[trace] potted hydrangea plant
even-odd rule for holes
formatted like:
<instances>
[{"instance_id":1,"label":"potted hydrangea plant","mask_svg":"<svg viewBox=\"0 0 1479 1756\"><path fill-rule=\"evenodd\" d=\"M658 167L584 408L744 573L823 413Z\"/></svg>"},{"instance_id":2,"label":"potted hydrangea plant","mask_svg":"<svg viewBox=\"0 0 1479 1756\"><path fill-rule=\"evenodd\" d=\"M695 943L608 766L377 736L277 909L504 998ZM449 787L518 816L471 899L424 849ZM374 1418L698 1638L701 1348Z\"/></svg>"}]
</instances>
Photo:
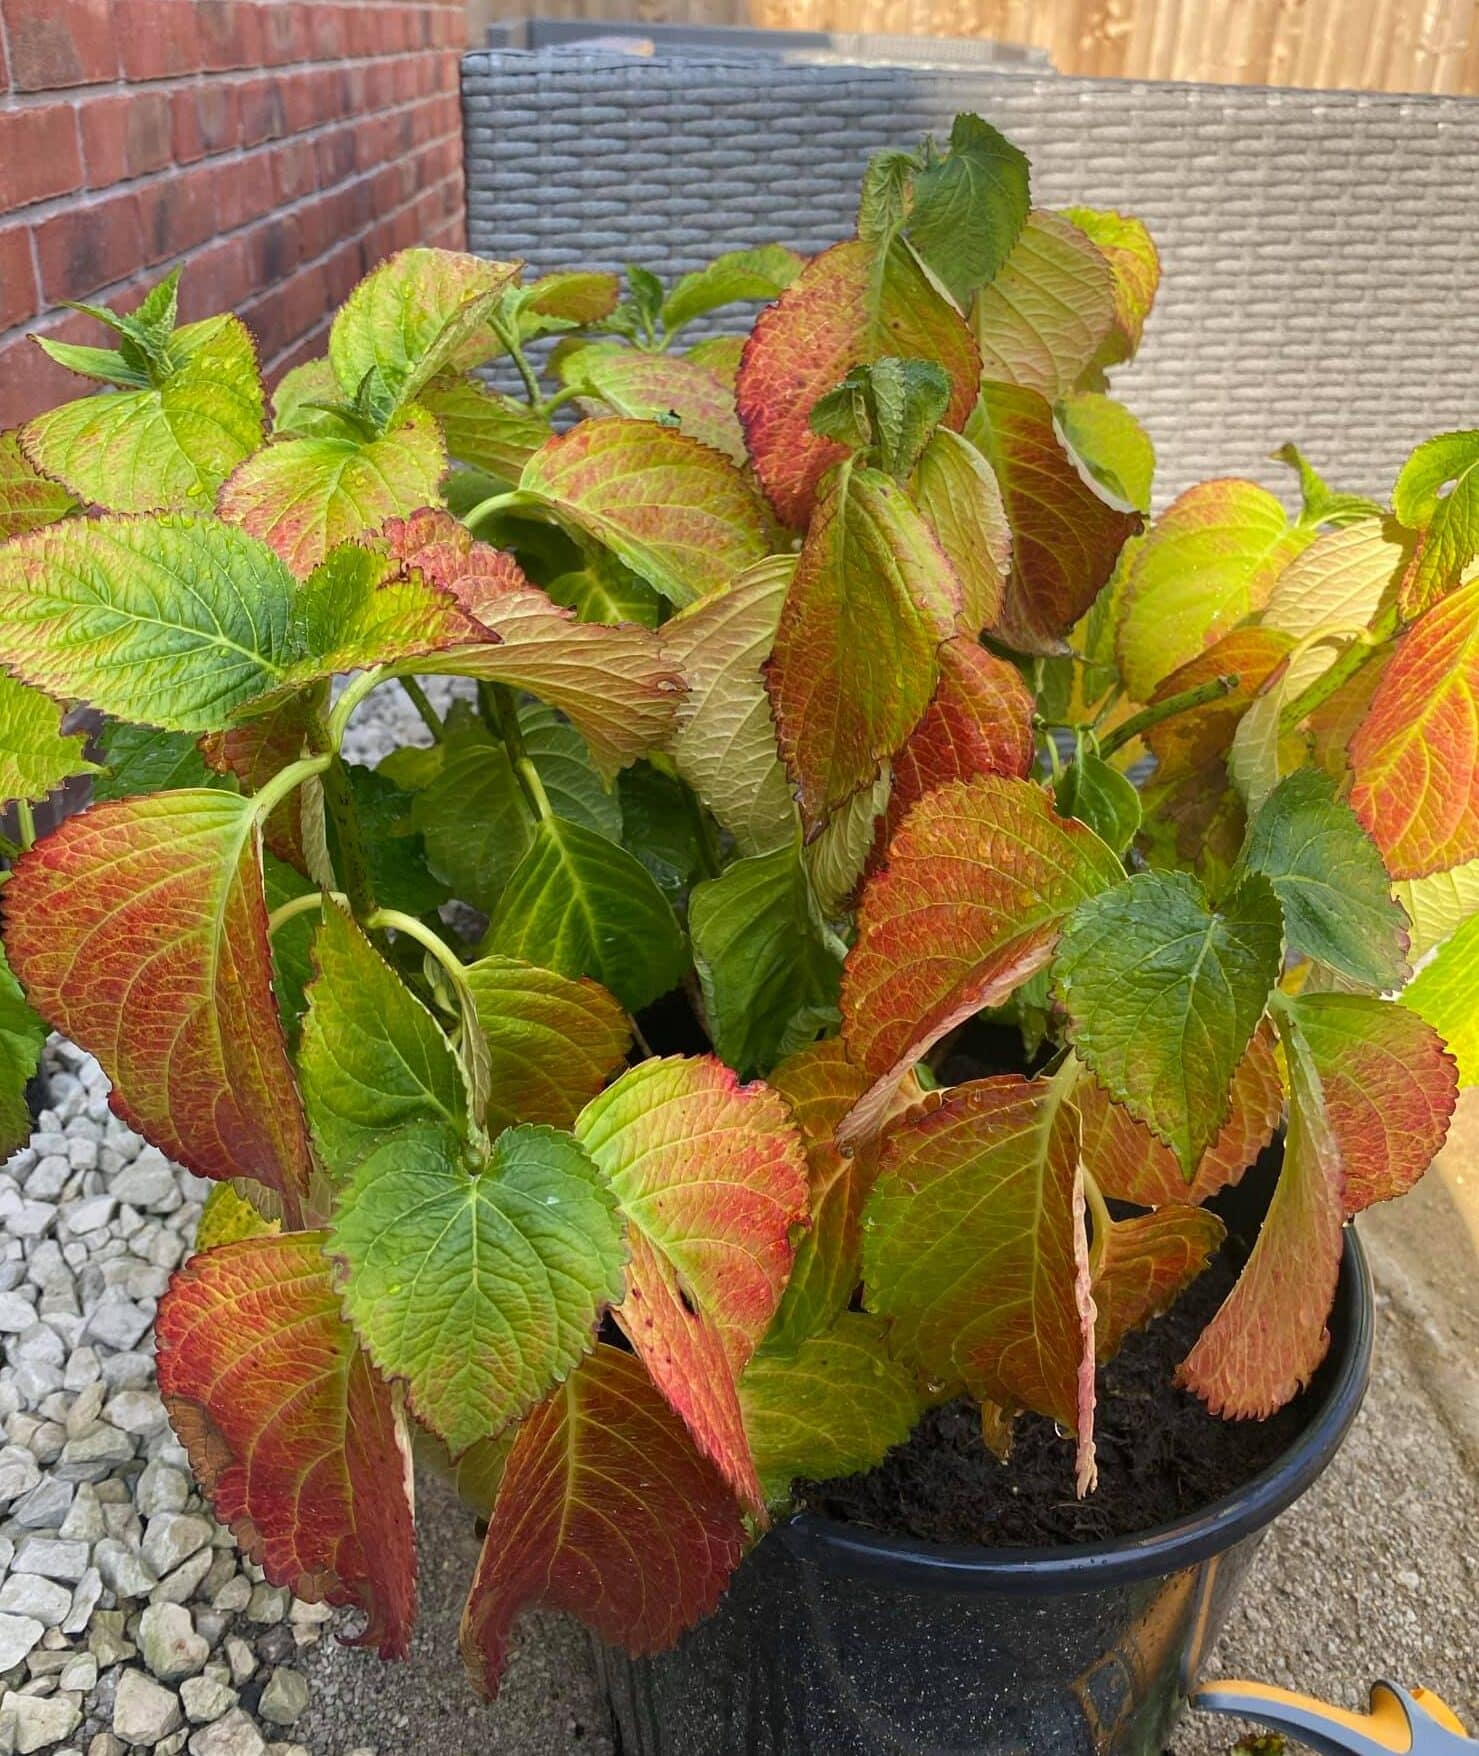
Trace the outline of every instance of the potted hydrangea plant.
<instances>
[{"instance_id":1,"label":"potted hydrangea plant","mask_svg":"<svg viewBox=\"0 0 1479 1756\"><path fill-rule=\"evenodd\" d=\"M1025 158L982 120L960 116L947 146L881 155L866 171L856 236L806 262L776 246L731 255L667 287L645 270L522 278L519 265L411 249L371 273L335 317L327 353L264 392L249 334L230 314L180 324L174 276L128 315L98 310L112 347L42 346L104 387L0 439L0 789L18 802L0 978L5 1130L17 1137L43 1020L98 1056L124 1119L217 1187L157 1318L160 1385L205 1491L273 1582L364 1611L364 1639L404 1655L415 1607L412 1464L449 1469L488 1527L462 1630L473 1682L496 1693L516 1617L536 1603L581 1615L608 1646L606 1675L628 1751L1158 1750L1257 1532L1329 1461L1365 1386L1371 1298L1350 1216L1411 1186L1441 1146L1460 1078L1478 903L1479 434L1419 446L1385 506L1330 490L1296 451L1301 510L1247 480L1197 485L1150 518L1151 444L1107 383L1138 345L1160 272L1145 228L1112 212L1034 210ZM371 767L346 758L345 733L368 696L402 688L427 734ZM29 804L86 771L94 803L36 840ZM744 301L765 305L746 340L689 326ZM88 752L60 715L81 702L104 721ZM478 376L499 359L520 398Z\"/></svg>"}]
</instances>

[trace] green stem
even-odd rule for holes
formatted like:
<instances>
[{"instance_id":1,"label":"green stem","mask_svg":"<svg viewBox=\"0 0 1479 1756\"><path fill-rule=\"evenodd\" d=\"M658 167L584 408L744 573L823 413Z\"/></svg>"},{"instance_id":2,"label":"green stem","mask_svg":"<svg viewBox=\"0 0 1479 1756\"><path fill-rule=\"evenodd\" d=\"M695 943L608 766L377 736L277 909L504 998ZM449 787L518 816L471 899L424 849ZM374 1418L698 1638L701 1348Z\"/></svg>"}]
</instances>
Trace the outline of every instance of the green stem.
<instances>
[{"instance_id":1,"label":"green stem","mask_svg":"<svg viewBox=\"0 0 1479 1756\"><path fill-rule=\"evenodd\" d=\"M578 385L568 385L543 400L541 412L547 415L556 409L581 396L590 394L586 389Z\"/></svg>"},{"instance_id":2,"label":"green stem","mask_svg":"<svg viewBox=\"0 0 1479 1756\"><path fill-rule=\"evenodd\" d=\"M494 323L493 327L496 335L509 354L523 382L528 400L535 412L543 412L544 402L537 377L524 352L517 335L513 330L500 323Z\"/></svg>"},{"instance_id":3,"label":"green stem","mask_svg":"<svg viewBox=\"0 0 1479 1756\"><path fill-rule=\"evenodd\" d=\"M463 523L471 530L485 519L498 512L529 504L529 496L516 488L493 495L478 504L463 516Z\"/></svg>"},{"instance_id":4,"label":"green stem","mask_svg":"<svg viewBox=\"0 0 1479 1756\"><path fill-rule=\"evenodd\" d=\"M375 912L376 906L357 803L343 761L335 755L323 773L324 801L335 830L335 870L355 916L363 921Z\"/></svg>"},{"instance_id":5,"label":"green stem","mask_svg":"<svg viewBox=\"0 0 1479 1756\"><path fill-rule=\"evenodd\" d=\"M300 915L320 908L326 898L342 906L348 906L348 897L342 892L336 891L324 892L315 890L288 900L282 904L269 915L267 924L269 937L273 936L283 925Z\"/></svg>"},{"instance_id":6,"label":"green stem","mask_svg":"<svg viewBox=\"0 0 1479 1756\"><path fill-rule=\"evenodd\" d=\"M1085 1167L1083 1174L1086 1201L1093 1223L1090 1244L1090 1264L1091 1274L1097 1274L1110 1233L1113 1222L1103 1195L1091 1173Z\"/></svg>"},{"instance_id":7,"label":"green stem","mask_svg":"<svg viewBox=\"0 0 1479 1756\"><path fill-rule=\"evenodd\" d=\"M327 752L316 756L302 758L281 770L253 796L253 803L259 820L265 820L292 790L313 776L322 774L329 766L332 758Z\"/></svg>"},{"instance_id":8,"label":"green stem","mask_svg":"<svg viewBox=\"0 0 1479 1756\"><path fill-rule=\"evenodd\" d=\"M339 750L350 720L358 707L379 684L386 680L389 674L386 667L380 666L364 671L350 680L332 709L327 724L327 735L330 747L335 753Z\"/></svg>"},{"instance_id":9,"label":"green stem","mask_svg":"<svg viewBox=\"0 0 1479 1756\"><path fill-rule=\"evenodd\" d=\"M395 909L378 907L365 919L368 927L394 930L412 939L430 954L447 974L461 1002L468 1007L472 1006L471 995L467 985L464 966L453 950L434 932L418 919Z\"/></svg>"},{"instance_id":10,"label":"green stem","mask_svg":"<svg viewBox=\"0 0 1479 1756\"><path fill-rule=\"evenodd\" d=\"M1163 701L1143 709L1106 734L1100 741L1100 756L1106 759L1139 736L1146 730L1164 720L1225 697L1238 687L1241 678L1236 674L1227 674L1215 677L1201 684L1168 697Z\"/></svg>"},{"instance_id":11,"label":"green stem","mask_svg":"<svg viewBox=\"0 0 1479 1756\"><path fill-rule=\"evenodd\" d=\"M1397 612L1389 611L1372 629L1360 631L1352 642L1324 672L1282 709L1280 716L1280 734L1294 730L1333 695L1390 641L1397 629Z\"/></svg>"},{"instance_id":12,"label":"green stem","mask_svg":"<svg viewBox=\"0 0 1479 1756\"><path fill-rule=\"evenodd\" d=\"M445 735L445 727L441 716L436 712L424 690L414 676L404 675L398 678L402 688L437 743L443 742Z\"/></svg>"},{"instance_id":13,"label":"green stem","mask_svg":"<svg viewBox=\"0 0 1479 1756\"><path fill-rule=\"evenodd\" d=\"M555 815L538 771L528 754L518 716L517 705L512 691L507 685L479 683L479 694L486 716L493 720L507 750L517 780L533 815L539 819L550 819Z\"/></svg>"},{"instance_id":14,"label":"green stem","mask_svg":"<svg viewBox=\"0 0 1479 1756\"><path fill-rule=\"evenodd\" d=\"M31 802L24 798L18 798L15 802L18 833L22 850L28 850L35 845L36 835L34 815Z\"/></svg>"},{"instance_id":15,"label":"green stem","mask_svg":"<svg viewBox=\"0 0 1479 1756\"><path fill-rule=\"evenodd\" d=\"M683 783L686 804L694 827L700 858L706 877L711 879L719 876L722 871L722 862L710 822L700 799L694 789Z\"/></svg>"}]
</instances>

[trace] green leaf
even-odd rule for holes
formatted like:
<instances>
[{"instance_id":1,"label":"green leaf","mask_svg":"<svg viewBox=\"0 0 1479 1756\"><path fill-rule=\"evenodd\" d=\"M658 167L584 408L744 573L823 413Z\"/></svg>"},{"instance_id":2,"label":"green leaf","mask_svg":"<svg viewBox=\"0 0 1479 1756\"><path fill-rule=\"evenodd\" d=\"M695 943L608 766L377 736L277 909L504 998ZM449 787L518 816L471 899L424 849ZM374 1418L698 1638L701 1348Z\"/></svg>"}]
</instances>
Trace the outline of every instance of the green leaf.
<instances>
[{"instance_id":1,"label":"green leaf","mask_svg":"<svg viewBox=\"0 0 1479 1756\"><path fill-rule=\"evenodd\" d=\"M345 764L344 771L352 794L367 858L371 885L378 903L418 917L448 901L448 888L429 870L425 843L412 818L414 797L385 774L360 764ZM338 858L338 835L332 816L327 821L330 858Z\"/></svg>"},{"instance_id":2,"label":"green leaf","mask_svg":"<svg viewBox=\"0 0 1479 1756\"><path fill-rule=\"evenodd\" d=\"M61 734L62 709L50 696L19 681L0 670L0 801L13 799L40 800L70 776L97 772L97 768L83 756L87 736L81 733Z\"/></svg>"},{"instance_id":3,"label":"green leaf","mask_svg":"<svg viewBox=\"0 0 1479 1756\"><path fill-rule=\"evenodd\" d=\"M1197 880L1181 872L1142 872L1081 904L1068 919L1054 966L1054 995L1067 1014L1069 1038L1106 1090L1175 1150L1188 1181L1229 1114L1232 1081L1281 970L1282 920L1278 901L1268 881L1257 875L1246 878L1217 913L1212 911Z\"/></svg>"},{"instance_id":4,"label":"green leaf","mask_svg":"<svg viewBox=\"0 0 1479 1756\"><path fill-rule=\"evenodd\" d=\"M700 826L703 819L703 807L681 780L643 760L621 774L617 784L622 844L641 861L666 895L677 902L704 869L706 852Z\"/></svg>"},{"instance_id":5,"label":"green leaf","mask_svg":"<svg viewBox=\"0 0 1479 1756\"><path fill-rule=\"evenodd\" d=\"M809 1040L836 1017L842 965L836 951L825 942L815 915L798 847L793 844L731 864L721 876L696 886L690 900L689 923L709 1034L720 1057L744 1078L767 1071L778 1058Z\"/></svg>"},{"instance_id":6,"label":"green leaf","mask_svg":"<svg viewBox=\"0 0 1479 1756\"><path fill-rule=\"evenodd\" d=\"M601 549L590 556L582 569L557 575L546 588L555 603L573 609L581 621L611 624L629 622L653 629L659 627L665 602L655 590L608 552Z\"/></svg>"},{"instance_id":7,"label":"green leaf","mask_svg":"<svg viewBox=\"0 0 1479 1756\"><path fill-rule=\"evenodd\" d=\"M0 432L0 542L58 521L74 509L77 501L64 487L39 473L24 454L18 430Z\"/></svg>"},{"instance_id":8,"label":"green leaf","mask_svg":"<svg viewBox=\"0 0 1479 1756\"><path fill-rule=\"evenodd\" d=\"M505 482L516 482L529 459L553 434L549 420L518 400L501 394L470 378L443 379L426 387L417 400L437 417L450 457Z\"/></svg>"},{"instance_id":9,"label":"green leaf","mask_svg":"<svg viewBox=\"0 0 1479 1756\"><path fill-rule=\"evenodd\" d=\"M174 368L155 386L87 397L64 404L34 419L24 431L23 442L31 461L45 473L65 483L79 499L123 512L209 507L222 483L262 442L265 406L253 343L245 327L235 318L221 315L179 330L169 345Z\"/></svg>"},{"instance_id":10,"label":"green leaf","mask_svg":"<svg viewBox=\"0 0 1479 1756\"><path fill-rule=\"evenodd\" d=\"M465 360L462 353L478 336L502 292L517 276L520 264L486 261L468 254L425 248L401 250L359 283L336 315L330 336L329 357L344 397L355 400L368 373L377 372L389 396L389 413L398 412L444 369L455 364L473 365L492 354L492 337Z\"/></svg>"},{"instance_id":11,"label":"green leaf","mask_svg":"<svg viewBox=\"0 0 1479 1756\"><path fill-rule=\"evenodd\" d=\"M646 869L625 850L584 826L549 817L538 824L530 846L504 890L482 946L482 953L518 957L573 977L589 975L614 993L630 1011L638 1011L679 982L688 962L682 933L671 907Z\"/></svg>"},{"instance_id":12,"label":"green leaf","mask_svg":"<svg viewBox=\"0 0 1479 1756\"><path fill-rule=\"evenodd\" d=\"M734 303L768 301L778 296L799 275L805 259L779 243L726 253L699 270L686 274L676 282L663 304L661 314L664 327L670 336L701 315Z\"/></svg>"},{"instance_id":13,"label":"green leaf","mask_svg":"<svg viewBox=\"0 0 1479 1756\"><path fill-rule=\"evenodd\" d=\"M1155 460L1154 446L1149 436L1128 408L1108 396L1088 391L1075 391L1061 398L1056 409L1057 420L1071 452L1109 495L1142 513L1150 512Z\"/></svg>"},{"instance_id":14,"label":"green leaf","mask_svg":"<svg viewBox=\"0 0 1479 1756\"><path fill-rule=\"evenodd\" d=\"M300 578L306 578L333 549L379 528L389 520L439 503L439 485L446 468L446 454L435 418L417 406L398 417L378 440L325 436L279 439L249 458L223 486L218 503L221 516L266 541Z\"/></svg>"},{"instance_id":15,"label":"green leaf","mask_svg":"<svg viewBox=\"0 0 1479 1756\"><path fill-rule=\"evenodd\" d=\"M1421 444L1404 465L1393 490L1393 509L1403 525L1422 534L1422 542L1415 566L1403 586L1403 610L1410 616L1420 613L1458 583L1468 565L1479 552L1479 434L1478 430L1439 436Z\"/></svg>"},{"instance_id":16,"label":"green leaf","mask_svg":"<svg viewBox=\"0 0 1479 1756\"><path fill-rule=\"evenodd\" d=\"M823 1481L871 1468L910 1434L921 1412L921 1399L909 1372L888 1355L883 1324L864 1313L841 1314L832 1330L801 1342L794 1352L763 1348L750 1362L739 1382L740 1405L765 1498L772 1504L787 1501L794 1479Z\"/></svg>"},{"instance_id":17,"label":"green leaf","mask_svg":"<svg viewBox=\"0 0 1479 1756\"><path fill-rule=\"evenodd\" d=\"M1460 1085L1479 1084L1479 1007L1474 1000L1479 988L1479 914L1466 919L1415 977L1401 996L1401 1002L1427 1021L1445 1042L1458 1064Z\"/></svg>"},{"instance_id":18,"label":"green leaf","mask_svg":"<svg viewBox=\"0 0 1479 1756\"><path fill-rule=\"evenodd\" d=\"M486 1163L469 1163L455 1136L436 1129L413 1129L381 1145L362 1162L344 1193L330 1235L330 1250L347 1264L344 1307L373 1360L389 1376L406 1380L412 1409L458 1453L523 1415L591 1349L603 1307L621 1296L624 1250L614 1197L586 1152L568 1135L547 1127L521 1126L500 1134Z\"/></svg>"},{"instance_id":19,"label":"green leaf","mask_svg":"<svg viewBox=\"0 0 1479 1756\"><path fill-rule=\"evenodd\" d=\"M933 434L920 456L910 486L910 494L948 558L960 582L963 602L959 620L963 631L973 636L995 622L1001 610L1011 566L1012 538L1001 490L991 465L969 440L943 427Z\"/></svg>"},{"instance_id":20,"label":"green leaf","mask_svg":"<svg viewBox=\"0 0 1479 1756\"><path fill-rule=\"evenodd\" d=\"M1308 524L1320 524L1336 527L1382 515L1384 510L1377 502L1332 490L1296 445L1289 441L1280 447L1272 456L1295 470L1299 480L1302 502L1302 521Z\"/></svg>"},{"instance_id":21,"label":"green leaf","mask_svg":"<svg viewBox=\"0 0 1479 1756\"><path fill-rule=\"evenodd\" d=\"M1083 751L1067 766L1053 788L1058 812L1087 824L1117 853L1124 853L1138 832L1143 818L1139 791L1125 775L1090 751Z\"/></svg>"},{"instance_id":22,"label":"green leaf","mask_svg":"<svg viewBox=\"0 0 1479 1756\"><path fill-rule=\"evenodd\" d=\"M907 480L947 410L952 386L945 371L931 360L885 357L870 365L855 366L840 386L816 402L810 417L813 431L856 449L874 449L880 467L900 482Z\"/></svg>"},{"instance_id":23,"label":"green leaf","mask_svg":"<svg viewBox=\"0 0 1479 1756\"><path fill-rule=\"evenodd\" d=\"M1415 964L1455 932L1464 921L1479 912L1479 858L1423 878L1402 881L1393 886L1394 893L1411 922L1408 957Z\"/></svg>"},{"instance_id":24,"label":"green leaf","mask_svg":"<svg viewBox=\"0 0 1479 1756\"><path fill-rule=\"evenodd\" d=\"M315 976L310 986L298 1062L300 1088L321 1161L334 1179L342 1179L366 1154L390 1136L417 1125L441 1126L462 1137L468 1130L467 1096L455 1053L430 1011L413 995L343 908L326 900L314 945Z\"/></svg>"},{"instance_id":25,"label":"green leaf","mask_svg":"<svg viewBox=\"0 0 1479 1756\"><path fill-rule=\"evenodd\" d=\"M284 680L295 584L275 555L249 535L203 515L175 513L148 520L113 518L67 522L33 532L0 550L0 658L21 678L57 695L80 698L122 719L170 730L198 732L223 728L234 709Z\"/></svg>"},{"instance_id":26,"label":"green leaf","mask_svg":"<svg viewBox=\"0 0 1479 1756\"><path fill-rule=\"evenodd\" d=\"M972 309L973 329L981 351L984 377L1039 392L1052 404L1080 386L1115 327L1116 314L1113 277L1106 256L1071 222L1057 214L1033 211L999 273L978 295Z\"/></svg>"},{"instance_id":27,"label":"green leaf","mask_svg":"<svg viewBox=\"0 0 1479 1756\"><path fill-rule=\"evenodd\" d=\"M298 1040L302 1020L307 1010L307 988L313 977L312 947L316 924L311 914L306 912L280 925L271 935L272 985L284 1031L291 1046ZM262 862L265 906L269 914L289 901L309 893L316 887L286 862L265 851ZM216 784L222 784L221 777L216 777Z\"/></svg>"},{"instance_id":28,"label":"green leaf","mask_svg":"<svg viewBox=\"0 0 1479 1756\"><path fill-rule=\"evenodd\" d=\"M47 1034L45 1025L28 1004L0 946L0 1154L6 1155L25 1142L31 1130L31 1118L25 1088L37 1070Z\"/></svg>"},{"instance_id":29,"label":"green leaf","mask_svg":"<svg viewBox=\"0 0 1479 1756\"><path fill-rule=\"evenodd\" d=\"M907 215L914 177L923 166L923 154L899 149L885 149L873 154L868 161L861 184L857 228L858 237L865 242L887 241L901 228Z\"/></svg>"},{"instance_id":30,"label":"green leaf","mask_svg":"<svg viewBox=\"0 0 1479 1756\"><path fill-rule=\"evenodd\" d=\"M201 752L196 738L189 734L164 731L111 720L97 737L103 764L92 783L93 802L185 788L215 786L230 789L235 783L209 766Z\"/></svg>"},{"instance_id":31,"label":"green leaf","mask_svg":"<svg viewBox=\"0 0 1479 1756\"><path fill-rule=\"evenodd\" d=\"M963 309L977 289L993 280L1013 248L1027 219L1030 204L1029 167L1026 157L995 129L973 114L958 114L953 123L949 155L928 165L915 177L912 209L906 223L906 234L918 253Z\"/></svg>"},{"instance_id":32,"label":"green leaf","mask_svg":"<svg viewBox=\"0 0 1479 1756\"><path fill-rule=\"evenodd\" d=\"M1401 906L1392 898L1388 877L1379 853L1347 803L1337 797L1335 782L1321 771L1303 767L1274 787L1252 825L1242 861L1247 870L1263 874L1270 881L1282 907L1290 947L1360 986L1380 991L1400 986L1407 973L1407 923Z\"/></svg>"}]
</instances>

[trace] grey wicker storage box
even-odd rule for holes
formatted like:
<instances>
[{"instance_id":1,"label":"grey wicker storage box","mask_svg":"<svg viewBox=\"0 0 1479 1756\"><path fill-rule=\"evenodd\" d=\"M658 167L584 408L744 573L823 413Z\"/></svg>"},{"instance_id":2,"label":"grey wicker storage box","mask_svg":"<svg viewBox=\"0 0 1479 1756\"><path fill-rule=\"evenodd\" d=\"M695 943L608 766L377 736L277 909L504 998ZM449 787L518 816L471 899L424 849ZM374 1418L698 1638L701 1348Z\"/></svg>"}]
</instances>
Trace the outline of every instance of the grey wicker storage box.
<instances>
[{"instance_id":1,"label":"grey wicker storage box","mask_svg":"<svg viewBox=\"0 0 1479 1756\"><path fill-rule=\"evenodd\" d=\"M1091 81L965 65L857 65L792 58L492 50L466 56L463 76L471 248L487 254L524 256L535 269L640 262L670 273L697 266L722 250L775 239L811 252L851 232L857 178L869 152L945 131L957 109L977 109L1030 153L1038 203L1118 206L1148 221L1163 253L1164 285L1137 364L1117 376L1118 390L1146 423L1158 447L1158 500L1209 474L1248 474L1283 490L1286 473L1267 459L1278 442L1294 437L1341 486L1383 494L1411 446L1431 432L1479 423L1479 100Z\"/></svg>"}]
</instances>

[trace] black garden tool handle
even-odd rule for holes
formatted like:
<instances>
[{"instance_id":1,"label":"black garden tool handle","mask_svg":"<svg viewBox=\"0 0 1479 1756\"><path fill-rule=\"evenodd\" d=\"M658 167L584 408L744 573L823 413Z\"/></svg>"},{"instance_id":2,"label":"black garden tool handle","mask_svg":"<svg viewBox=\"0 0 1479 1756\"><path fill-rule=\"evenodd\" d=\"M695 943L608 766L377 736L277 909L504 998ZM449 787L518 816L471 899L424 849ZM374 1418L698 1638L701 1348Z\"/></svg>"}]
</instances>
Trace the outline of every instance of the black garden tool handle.
<instances>
[{"instance_id":1,"label":"black garden tool handle","mask_svg":"<svg viewBox=\"0 0 1479 1756\"><path fill-rule=\"evenodd\" d=\"M1192 1696L1193 1705L1203 1710L1245 1718L1289 1734L1322 1756L1479 1756L1479 1743L1469 1736L1458 1718L1439 1697L1421 1688L1409 1692L1384 1681L1372 1686L1369 1713L1354 1713L1304 1695L1260 1683L1229 1681L1202 1685Z\"/></svg>"}]
</instances>

